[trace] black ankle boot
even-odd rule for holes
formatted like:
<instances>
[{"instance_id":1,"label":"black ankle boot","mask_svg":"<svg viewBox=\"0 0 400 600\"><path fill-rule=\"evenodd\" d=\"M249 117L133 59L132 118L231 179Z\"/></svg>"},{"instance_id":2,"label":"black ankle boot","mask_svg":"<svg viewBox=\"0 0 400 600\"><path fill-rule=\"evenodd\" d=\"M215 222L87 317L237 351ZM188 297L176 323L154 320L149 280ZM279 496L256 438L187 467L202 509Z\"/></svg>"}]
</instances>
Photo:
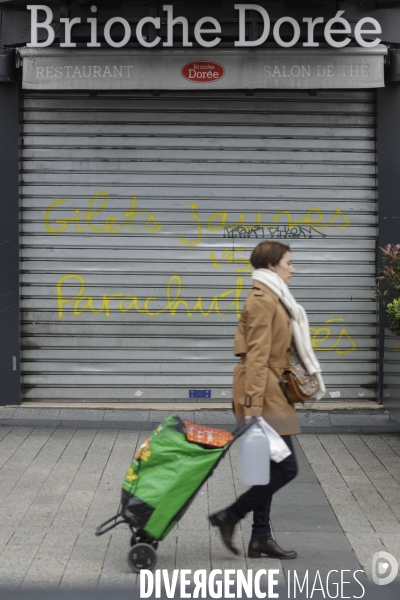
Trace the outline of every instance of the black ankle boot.
<instances>
[{"instance_id":1,"label":"black ankle boot","mask_svg":"<svg viewBox=\"0 0 400 600\"><path fill-rule=\"evenodd\" d=\"M237 522L231 518L226 510L222 510L208 517L209 518L211 525L218 527L220 531L223 541L225 545L230 551L236 555L240 552L233 546L232 542L232 538Z\"/></svg>"},{"instance_id":2,"label":"black ankle boot","mask_svg":"<svg viewBox=\"0 0 400 600\"><path fill-rule=\"evenodd\" d=\"M297 557L297 553L293 550L289 551L284 551L277 543L272 537L266 537L262 538L251 538L248 549L248 558L261 558L263 555L270 558L287 559L293 559Z\"/></svg>"}]
</instances>

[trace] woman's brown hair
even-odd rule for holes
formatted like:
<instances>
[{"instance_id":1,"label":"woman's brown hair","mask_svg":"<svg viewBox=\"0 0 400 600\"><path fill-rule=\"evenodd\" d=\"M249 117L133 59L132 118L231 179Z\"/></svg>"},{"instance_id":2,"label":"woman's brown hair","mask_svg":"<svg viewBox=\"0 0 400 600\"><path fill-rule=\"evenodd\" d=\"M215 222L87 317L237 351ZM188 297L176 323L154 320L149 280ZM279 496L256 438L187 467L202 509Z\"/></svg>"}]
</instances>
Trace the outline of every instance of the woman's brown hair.
<instances>
[{"instance_id":1,"label":"woman's brown hair","mask_svg":"<svg viewBox=\"0 0 400 600\"><path fill-rule=\"evenodd\" d=\"M254 269L267 268L269 264L276 266L281 260L286 253L290 251L290 247L287 245L280 242L270 241L264 241L257 245L252 252L250 259L250 261Z\"/></svg>"}]
</instances>

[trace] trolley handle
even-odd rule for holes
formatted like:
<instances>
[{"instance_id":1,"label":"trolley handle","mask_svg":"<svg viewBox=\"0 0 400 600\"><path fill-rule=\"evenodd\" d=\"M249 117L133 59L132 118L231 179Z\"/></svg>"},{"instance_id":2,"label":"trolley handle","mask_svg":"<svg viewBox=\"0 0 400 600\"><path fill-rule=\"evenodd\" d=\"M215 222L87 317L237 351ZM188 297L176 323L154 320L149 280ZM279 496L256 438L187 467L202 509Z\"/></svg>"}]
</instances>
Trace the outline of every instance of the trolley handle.
<instances>
[{"instance_id":1,"label":"trolley handle","mask_svg":"<svg viewBox=\"0 0 400 600\"><path fill-rule=\"evenodd\" d=\"M234 442L242 435L257 423L257 418L253 416L249 423L245 423L244 420L233 433L233 438L231 442L232 443Z\"/></svg>"}]
</instances>

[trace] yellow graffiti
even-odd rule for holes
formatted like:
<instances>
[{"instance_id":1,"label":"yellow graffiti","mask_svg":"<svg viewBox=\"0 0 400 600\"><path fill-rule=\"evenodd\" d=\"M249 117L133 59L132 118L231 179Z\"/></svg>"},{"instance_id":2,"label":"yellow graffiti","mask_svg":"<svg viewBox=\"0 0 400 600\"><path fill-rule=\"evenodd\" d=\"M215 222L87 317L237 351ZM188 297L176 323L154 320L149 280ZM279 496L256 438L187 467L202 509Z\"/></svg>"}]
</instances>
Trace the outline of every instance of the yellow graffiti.
<instances>
[{"instance_id":1,"label":"yellow graffiti","mask_svg":"<svg viewBox=\"0 0 400 600\"><path fill-rule=\"evenodd\" d=\"M288 227L293 228L301 224L305 224L312 227L317 230L322 230L327 228L334 224L338 218L342 218L345 224L337 225L338 230L342 230L347 229L350 225L350 219L344 214L340 208L337 208L331 220L326 223L322 224L322 221L324 217L322 210L316 206L307 211L305 216L297 221L293 221L291 213L288 211L284 210L274 216L274 227L279 222L282 217L286 217ZM318 223L321 223L319 226Z\"/></svg>"},{"instance_id":2,"label":"yellow graffiti","mask_svg":"<svg viewBox=\"0 0 400 600\"><path fill-rule=\"evenodd\" d=\"M304 217L296 221L288 210L284 210L274 215L273 224L263 224L261 218L261 213L257 213L255 222L250 225L245 224L245 213L240 213L239 218L234 224L228 225L228 221L230 216L229 212L214 212L207 220L204 227L198 213L198 205L193 203L190 207L192 212L191 217L196 223L197 229L197 237L193 240L188 240L181 236L179 238L180 242L188 246L195 246L201 243L203 238L203 230L206 229L211 232L216 232L227 228L232 229L237 227L241 227L248 231L252 231L254 228L263 227L275 227L282 218L286 218L288 227L291 229L301 225L312 227L317 230L323 230L333 226L340 218L340 223L335 226L340 230L347 229L350 225L350 218L338 207L330 220L323 222L324 214L322 210L318 207L313 207L308 210Z\"/></svg>"},{"instance_id":3,"label":"yellow graffiti","mask_svg":"<svg viewBox=\"0 0 400 600\"><path fill-rule=\"evenodd\" d=\"M166 286L164 299L151 296L143 299L120 292L111 295L103 294L100 299L96 299L89 295L85 294L85 280L81 275L72 273L62 276L56 284L56 292L58 312L58 317L63 318L67 310L77 317L87 312L97 315L102 313L108 318L114 312L126 313L133 310L151 317L156 317L167 312L174 318L178 312L182 312L190 318L197 313L204 317L209 317L212 313L220 317L233 312L240 318L241 310L241 299L244 288L244 282L242 277L237 277L235 288L213 296L208 306L204 307L204 299L200 296L194 301L190 302L183 297L183 289L182 278L178 275L171 275ZM318 352L335 351L340 357L356 350L358 346L346 329L342 328L339 335L334 343L331 342L332 332L328 325L332 323L344 323L344 318L330 318L325 321L325 326L320 328L310 327L312 346ZM150 307L151 302L162 302L166 303L160 310L155 310ZM78 282L78 291L70 295L65 288L69 286L75 286ZM220 303L226 301L230 303L223 308ZM328 346L324 345L328 342Z\"/></svg>"},{"instance_id":4,"label":"yellow graffiti","mask_svg":"<svg viewBox=\"0 0 400 600\"><path fill-rule=\"evenodd\" d=\"M202 227L201 222L198 216L197 212L193 212L195 213L192 213L192 217L195 221L197 226L198 235L197 239L193 241L189 241L184 238L180 235L179 239L182 243L188 246L194 246L200 243L202 239ZM190 207L192 211L196 211L199 208L197 204L191 204Z\"/></svg>"},{"instance_id":5,"label":"yellow graffiti","mask_svg":"<svg viewBox=\"0 0 400 600\"><path fill-rule=\"evenodd\" d=\"M246 248L238 248L232 251L229 247L225 247L222 253L221 258L221 262L225 261L229 263L245 263L245 266L237 268L233 271L239 273L249 271L251 273L253 269L247 257L240 257L236 256L237 253L244 252ZM220 269L222 265L220 261L218 263L215 252L210 252L210 260L215 269Z\"/></svg>"},{"instance_id":6,"label":"yellow graffiti","mask_svg":"<svg viewBox=\"0 0 400 600\"><path fill-rule=\"evenodd\" d=\"M137 197L133 195L128 212L124 212L122 220L114 216L105 216L109 202L109 194L104 191L98 191L89 201L86 210L72 209L74 216L59 218L55 216L54 211L62 206L68 208L68 199L58 199L51 203L45 212L44 219L44 225L46 232L52 235L57 235L62 233L70 226L74 227L76 233L91 231L99 233L117 234L127 227L134 233L139 233L144 230L154 233L161 231L162 227L153 213L136 209ZM285 220L288 228L293 229L303 224L316 230L323 230L335 225L340 230L347 229L350 225L350 219L340 208L336 209L332 219L324 221L325 215L319 207L311 207L303 217L296 221L287 209L273 215L273 224L263 224L261 213L257 213L254 223L247 225L245 221L245 213L240 213L237 221L228 227L232 229L239 227L247 231L252 231L260 227L276 227L280 221ZM195 239L187 239L183 236L179 236L179 241L183 244L191 247L196 246L202 242L205 229L213 233L227 228L230 217L230 212L216 212L211 214L204 224L198 213L199 206L195 204L190 204L191 218L195 223L197 232ZM248 271L250 266L246 265L242 270L237 272ZM211 262L216 262L213 258Z\"/></svg>"},{"instance_id":7,"label":"yellow graffiti","mask_svg":"<svg viewBox=\"0 0 400 600\"><path fill-rule=\"evenodd\" d=\"M312 333L312 346L317 351L325 352L334 350L339 355L344 355L354 351L357 349L357 345L345 328L342 328L340 333L335 343L329 346L321 346L330 340L332 333L330 327L323 327L318 329L310 326L310 330ZM332 318L325 321L325 325L336 322L344 322L344 318ZM343 349L338 348L343 340L347 340L350 345Z\"/></svg>"},{"instance_id":8,"label":"yellow graffiti","mask_svg":"<svg viewBox=\"0 0 400 600\"><path fill-rule=\"evenodd\" d=\"M96 224L98 218L107 208L109 198L109 194L104 191L100 191L90 198L86 211L81 214L81 209L74 209L75 216L61 219L53 218L53 210L69 201L63 199L59 199L50 204L45 213L44 220L45 231L50 234L54 235L59 234L66 230L69 225L75 224L75 232L80 233L86 231L86 226L92 231L99 233L118 233L128 226L131 231L135 233L139 233L145 229L150 232L159 232L162 228L155 216L147 211L140 211L136 210L137 197L133 195L129 210L124 213L124 220L120 223L115 216L108 216L100 226ZM144 223L135 228L137 218L145 219Z\"/></svg>"},{"instance_id":9,"label":"yellow graffiti","mask_svg":"<svg viewBox=\"0 0 400 600\"><path fill-rule=\"evenodd\" d=\"M393 351L399 353L400 353L400 340L398 340L394 343L393 347Z\"/></svg>"},{"instance_id":10,"label":"yellow graffiti","mask_svg":"<svg viewBox=\"0 0 400 600\"><path fill-rule=\"evenodd\" d=\"M59 319L63 317L67 306L71 307L73 315L78 317L88 311L94 314L104 313L106 317L110 317L112 309L124 313L133 310L151 317L156 317L164 313L168 313L174 317L180 308L190 317L199 312L203 317L208 317L213 313L220 317L233 311L240 318L240 302L245 283L241 277L237 277L235 288L214 296L211 300L208 307L203 307L204 299L199 295L193 307L190 306L188 301L181 297L182 291L182 278L178 275L172 275L167 284L165 293L166 303L164 307L159 310L152 310L149 305L162 299L150 296L141 301L137 296L130 296L121 292L111 295L103 294L98 307L95 307L95 299L91 296L85 294L85 281L83 277L77 274L68 274L60 278L56 285L56 294ZM65 287L69 285L76 285L77 281L80 289L72 295L66 294ZM220 303L227 300L231 302L224 310L220 307ZM114 300L113 307L109 304Z\"/></svg>"}]
</instances>

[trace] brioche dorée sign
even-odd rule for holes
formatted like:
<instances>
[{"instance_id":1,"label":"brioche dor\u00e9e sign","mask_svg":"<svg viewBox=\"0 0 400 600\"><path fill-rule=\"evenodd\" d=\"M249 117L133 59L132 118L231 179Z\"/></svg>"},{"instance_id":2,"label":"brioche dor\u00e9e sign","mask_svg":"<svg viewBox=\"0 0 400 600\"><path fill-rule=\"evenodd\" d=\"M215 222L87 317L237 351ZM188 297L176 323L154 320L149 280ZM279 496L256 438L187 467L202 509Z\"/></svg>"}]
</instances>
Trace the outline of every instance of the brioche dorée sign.
<instances>
[{"instance_id":1,"label":"brioche dor\u00e9e sign","mask_svg":"<svg viewBox=\"0 0 400 600\"><path fill-rule=\"evenodd\" d=\"M194 83L212 83L222 78L225 74L225 70L223 66L213 61L207 61L197 60L197 61L188 63L182 67L181 72L182 75L185 79Z\"/></svg>"},{"instance_id":2,"label":"brioche dor\u00e9e sign","mask_svg":"<svg viewBox=\"0 0 400 600\"><path fill-rule=\"evenodd\" d=\"M320 45L315 39L316 29L322 31L325 42L333 48L344 48L354 39L359 46L371 49L380 43L381 26L377 20L371 17L363 17L353 27L344 16L345 11L341 10L325 22L323 17L312 18L304 17L301 21L306 30L306 39L299 44L301 32L299 22L290 16L279 18L274 24L271 32L271 21L266 9L256 4L235 4L234 8L238 13L237 38L233 46L241 48L256 48L267 42L273 41L282 48L290 48L297 45L307 48L316 48ZM107 45L113 48L121 48L134 41L146 48L165 47L170 48L174 46L174 27L178 26L183 38L177 45L186 48L193 47L193 42L189 41L189 24L185 17L174 14L173 5L163 5L163 25L166 24L164 40L158 34L161 27L161 17L146 16L140 20L134 29L125 18L115 16L106 21L101 32L96 15L86 19L80 17L59 19L59 23L53 23L54 14L48 5L27 5L27 9L31 12L31 39L27 46L33 48L41 48L51 46L56 38L55 26L63 29L63 40L59 46L63 48L73 48L77 46L74 40L74 27L83 24L90 24L90 38L85 45L89 48L99 48L102 44L98 41L99 33L103 36ZM205 48L212 48L220 45L222 29L218 20L210 16L203 16L194 25L194 37L198 45ZM263 21L260 26L258 39L250 40L246 38L246 20L252 11ZM282 27L289 28L292 37L283 39L281 33ZM142 32L149 27L153 29L154 39L150 39ZM115 25L122 27L123 34L115 32ZM94 4L90 9L94 15L98 12Z\"/></svg>"},{"instance_id":3,"label":"brioche dor\u00e9e sign","mask_svg":"<svg viewBox=\"0 0 400 600\"><path fill-rule=\"evenodd\" d=\"M226 49L215 50L177 49L77 49L73 52L58 48L27 48L19 50L23 66L23 88L35 90L76 90L80 89L97 90L176 90L211 89L215 90L232 89L358 89L380 87L384 86L384 57L387 53L386 46L381 45L367 50L354 46L341 50L328 48L283 50L279 49L230 50Z\"/></svg>"}]
</instances>

